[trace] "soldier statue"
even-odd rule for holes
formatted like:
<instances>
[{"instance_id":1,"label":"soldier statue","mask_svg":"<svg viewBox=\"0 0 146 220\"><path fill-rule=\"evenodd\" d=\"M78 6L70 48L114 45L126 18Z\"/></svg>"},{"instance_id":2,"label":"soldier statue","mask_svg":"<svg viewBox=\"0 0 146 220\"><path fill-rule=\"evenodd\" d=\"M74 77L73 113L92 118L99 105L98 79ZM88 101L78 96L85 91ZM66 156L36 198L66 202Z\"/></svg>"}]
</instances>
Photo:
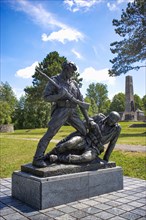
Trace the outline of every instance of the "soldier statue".
<instances>
[{"instance_id":1,"label":"soldier statue","mask_svg":"<svg viewBox=\"0 0 146 220\"><path fill-rule=\"evenodd\" d=\"M82 136L85 136L87 132L87 129L83 122L79 117L77 113L77 103L85 104L83 102L83 98L76 81L71 78L74 76L74 73L77 69L76 65L71 62L67 61L63 63L62 68L62 72L56 76L52 77L46 86L44 93L44 99L47 101L52 103L52 109L51 118L48 124L48 130L40 140L37 147L33 160L32 164L37 167L46 167L47 165L45 161L44 160L44 154L51 139L55 136L58 131L66 122L73 126ZM80 105L80 108L87 122L88 125L90 120L88 117L87 112L83 105Z\"/></svg>"}]
</instances>

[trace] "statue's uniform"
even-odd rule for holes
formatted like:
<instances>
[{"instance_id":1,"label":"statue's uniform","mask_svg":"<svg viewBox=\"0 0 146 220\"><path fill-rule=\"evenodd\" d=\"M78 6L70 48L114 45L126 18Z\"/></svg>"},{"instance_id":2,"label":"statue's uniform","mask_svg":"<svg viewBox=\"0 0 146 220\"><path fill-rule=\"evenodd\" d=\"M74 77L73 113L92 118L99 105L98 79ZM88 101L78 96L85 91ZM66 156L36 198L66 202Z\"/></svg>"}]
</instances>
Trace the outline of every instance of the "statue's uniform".
<instances>
[{"instance_id":1,"label":"statue's uniform","mask_svg":"<svg viewBox=\"0 0 146 220\"><path fill-rule=\"evenodd\" d=\"M52 103L52 109L51 118L48 124L48 129L44 136L40 139L34 158L37 160L38 159L43 159L44 155L44 153L50 141L56 134L63 124L68 123L71 125L78 131L83 135L86 135L86 128L84 124L77 114L77 104L71 101L64 95L63 97L59 97L59 91L54 85L49 82L48 83L44 92L44 99ZM59 86L64 88L75 98L79 100L83 101L83 98L80 92L79 88L77 84L74 80L71 80L67 82L60 76L62 75L57 75L51 78L59 85Z\"/></svg>"}]
</instances>

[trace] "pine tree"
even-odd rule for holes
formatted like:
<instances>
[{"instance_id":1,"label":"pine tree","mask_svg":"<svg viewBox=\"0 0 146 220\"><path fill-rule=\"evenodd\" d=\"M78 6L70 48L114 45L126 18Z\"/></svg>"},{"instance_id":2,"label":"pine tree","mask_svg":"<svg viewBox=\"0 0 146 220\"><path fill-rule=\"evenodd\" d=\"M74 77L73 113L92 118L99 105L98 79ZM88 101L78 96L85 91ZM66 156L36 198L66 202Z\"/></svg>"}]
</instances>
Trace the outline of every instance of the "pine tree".
<instances>
[{"instance_id":1,"label":"pine tree","mask_svg":"<svg viewBox=\"0 0 146 220\"><path fill-rule=\"evenodd\" d=\"M134 2L130 3L128 3L126 10L122 10L121 19L119 20L115 19L113 20L113 24L116 28L115 27L115 31L120 37L124 38L120 41L111 43L111 51L114 55L118 55L110 61L112 63L112 67L109 71L109 75L112 76L116 76L127 73L128 71L133 70L133 69L138 70L139 68L146 67L146 64L143 64L145 62L146 56L146 13L145 15L146 7L146 2L143 0L135 0ZM140 63L141 61L142 63L141 65Z\"/></svg>"}]
</instances>

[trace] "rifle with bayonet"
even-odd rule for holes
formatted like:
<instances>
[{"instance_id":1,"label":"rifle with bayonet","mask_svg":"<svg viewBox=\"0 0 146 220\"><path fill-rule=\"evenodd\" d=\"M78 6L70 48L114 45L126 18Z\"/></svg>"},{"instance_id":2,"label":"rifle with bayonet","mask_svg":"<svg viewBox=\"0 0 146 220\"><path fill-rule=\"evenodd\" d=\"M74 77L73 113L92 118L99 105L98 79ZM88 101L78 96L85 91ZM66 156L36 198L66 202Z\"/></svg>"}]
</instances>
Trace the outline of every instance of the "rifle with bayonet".
<instances>
[{"instance_id":1,"label":"rifle with bayonet","mask_svg":"<svg viewBox=\"0 0 146 220\"><path fill-rule=\"evenodd\" d=\"M66 89L66 95L68 99L77 104L82 108L87 109L88 109L90 104L85 102L83 102L73 97L73 95L71 95ZM39 73L47 78L51 84L55 86L58 90L61 89L61 86L59 85L54 81L47 75L43 72L37 67L36 66L36 71L40 72Z\"/></svg>"}]
</instances>

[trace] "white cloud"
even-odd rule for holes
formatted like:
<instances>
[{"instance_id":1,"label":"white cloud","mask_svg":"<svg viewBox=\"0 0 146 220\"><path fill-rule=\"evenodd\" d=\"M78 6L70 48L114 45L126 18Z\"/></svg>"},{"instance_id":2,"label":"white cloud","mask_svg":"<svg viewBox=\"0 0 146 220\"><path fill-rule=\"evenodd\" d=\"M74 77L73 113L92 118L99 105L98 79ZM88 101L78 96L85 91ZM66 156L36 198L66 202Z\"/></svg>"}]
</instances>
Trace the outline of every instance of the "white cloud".
<instances>
[{"instance_id":1,"label":"white cloud","mask_svg":"<svg viewBox=\"0 0 146 220\"><path fill-rule=\"evenodd\" d=\"M108 73L108 68L103 69L99 70L97 70L92 67L89 67L85 69L81 75L81 76L84 80L85 81L89 83L93 83L91 82L98 83L96 82L101 83L105 83L110 85L114 85L115 83L115 79L116 81L115 77L110 77Z\"/></svg>"},{"instance_id":2,"label":"white cloud","mask_svg":"<svg viewBox=\"0 0 146 220\"><path fill-rule=\"evenodd\" d=\"M83 34L76 30L72 28L64 28L66 29L62 29L56 32L52 32L51 34L47 36L48 35L44 33L42 36L42 40L45 41L53 41L55 40L60 42L64 44L68 41L76 41L76 42L83 39L84 38Z\"/></svg>"},{"instance_id":3,"label":"white cloud","mask_svg":"<svg viewBox=\"0 0 146 220\"><path fill-rule=\"evenodd\" d=\"M108 8L109 8L110 11L114 11L119 9L118 6L123 3L134 2L134 0L108 0L110 1L106 0L64 0L64 3L68 10L73 11L71 12L76 12L81 10L86 12L87 11L94 6L100 3L106 3Z\"/></svg>"},{"instance_id":4,"label":"white cloud","mask_svg":"<svg viewBox=\"0 0 146 220\"><path fill-rule=\"evenodd\" d=\"M133 0L116 0L111 2L110 0L107 4L107 6L111 12L112 11L119 10L119 7L118 6L123 3L126 3L131 2L131 3L135 1Z\"/></svg>"},{"instance_id":5,"label":"white cloud","mask_svg":"<svg viewBox=\"0 0 146 220\"><path fill-rule=\"evenodd\" d=\"M35 68L38 64L38 61L37 61L32 64L32 65L27 67L23 69L21 69L17 71L15 76L28 79L29 77L30 79L35 72Z\"/></svg>"},{"instance_id":6,"label":"white cloud","mask_svg":"<svg viewBox=\"0 0 146 220\"><path fill-rule=\"evenodd\" d=\"M76 41L81 40L84 38L82 33L81 33L77 30L61 22L55 18L55 15L47 11L41 4L42 3L36 4L30 1L22 0L15 0L15 9L21 11L22 11L31 17L32 20L38 25L42 26L42 25L48 29L54 29L58 28L61 30L54 32L52 32L48 37L46 33L42 35L42 40L45 41L52 41L54 40L59 41L64 44L67 41Z\"/></svg>"},{"instance_id":7,"label":"white cloud","mask_svg":"<svg viewBox=\"0 0 146 220\"><path fill-rule=\"evenodd\" d=\"M73 12L75 12L81 10L88 11L90 8L98 3L102 2L104 0L64 0L64 3L67 7L67 9Z\"/></svg>"},{"instance_id":8,"label":"white cloud","mask_svg":"<svg viewBox=\"0 0 146 220\"><path fill-rule=\"evenodd\" d=\"M107 85L109 89L109 87L115 88L116 81L116 77L109 77L108 72L108 68L103 69L99 70L97 70L92 67L89 67L87 68L82 72L80 76L83 78L82 84L82 88L80 89L83 96L86 97L87 88L89 87L89 84L93 83L97 84L95 83L103 83ZM109 92L109 97L112 98L113 94L110 94Z\"/></svg>"},{"instance_id":9,"label":"white cloud","mask_svg":"<svg viewBox=\"0 0 146 220\"><path fill-rule=\"evenodd\" d=\"M71 50L73 54L75 54L78 59L82 59L83 58L81 54L74 49Z\"/></svg>"},{"instance_id":10,"label":"white cloud","mask_svg":"<svg viewBox=\"0 0 146 220\"><path fill-rule=\"evenodd\" d=\"M107 8L108 7L110 11L114 11L118 9L117 4L108 2L107 4Z\"/></svg>"},{"instance_id":11,"label":"white cloud","mask_svg":"<svg viewBox=\"0 0 146 220\"><path fill-rule=\"evenodd\" d=\"M22 0L13 0L12 3L16 10L21 11L22 11L31 17L33 21L39 25L44 26L50 28L50 25L58 27L64 28L67 26L54 18L56 17L51 13L46 10L40 3L38 4L36 4L30 1Z\"/></svg>"}]
</instances>

